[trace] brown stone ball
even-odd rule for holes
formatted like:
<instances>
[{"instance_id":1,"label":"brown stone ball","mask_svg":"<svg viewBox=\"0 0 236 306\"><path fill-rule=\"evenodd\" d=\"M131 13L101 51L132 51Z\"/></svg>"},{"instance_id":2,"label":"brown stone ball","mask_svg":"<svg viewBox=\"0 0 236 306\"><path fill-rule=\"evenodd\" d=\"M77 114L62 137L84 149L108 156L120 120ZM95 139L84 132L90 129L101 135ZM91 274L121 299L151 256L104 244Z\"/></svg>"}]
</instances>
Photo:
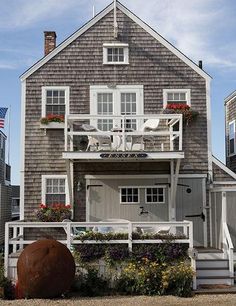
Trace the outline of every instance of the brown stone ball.
<instances>
[{"instance_id":1,"label":"brown stone ball","mask_svg":"<svg viewBox=\"0 0 236 306\"><path fill-rule=\"evenodd\" d=\"M17 263L18 283L20 289L26 298L51 298L58 297L70 289L75 275L75 263L72 255L65 245L53 239L42 239L44 240L39 240L29 245L24 249L19 258Z\"/></svg>"}]
</instances>

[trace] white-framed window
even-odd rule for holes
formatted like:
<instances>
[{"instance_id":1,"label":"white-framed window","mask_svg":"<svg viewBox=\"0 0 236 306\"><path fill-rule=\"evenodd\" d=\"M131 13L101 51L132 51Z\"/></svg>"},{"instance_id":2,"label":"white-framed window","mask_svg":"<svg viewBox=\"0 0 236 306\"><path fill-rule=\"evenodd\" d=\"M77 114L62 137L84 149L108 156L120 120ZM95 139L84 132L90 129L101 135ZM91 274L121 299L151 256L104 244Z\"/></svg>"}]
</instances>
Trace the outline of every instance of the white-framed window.
<instances>
[{"instance_id":1,"label":"white-framed window","mask_svg":"<svg viewBox=\"0 0 236 306\"><path fill-rule=\"evenodd\" d=\"M69 112L69 87L67 86L43 86L42 89L42 117L44 117L48 115L64 115Z\"/></svg>"},{"instance_id":2,"label":"white-framed window","mask_svg":"<svg viewBox=\"0 0 236 306\"><path fill-rule=\"evenodd\" d=\"M124 187L120 187L120 203L123 204L138 204L140 201L139 189L138 187L130 186L129 187L125 186Z\"/></svg>"},{"instance_id":3,"label":"white-framed window","mask_svg":"<svg viewBox=\"0 0 236 306\"><path fill-rule=\"evenodd\" d=\"M235 153L235 120L230 122L229 123L229 144L228 155L231 156L229 155L234 155Z\"/></svg>"},{"instance_id":4,"label":"white-framed window","mask_svg":"<svg viewBox=\"0 0 236 306\"><path fill-rule=\"evenodd\" d=\"M119 64L129 64L129 48L128 44L122 43L107 43L103 44L103 64Z\"/></svg>"},{"instance_id":5,"label":"white-framed window","mask_svg":"<svg viewBox=\"0 0 236 306\"><path fill-rule=\"evenodd\" d=\"M157 203L165 203L165 187L163 186L150 186L145 188L145 202L146 204Z\"/></svg>"},{"instance_id":6,"label":"white-framed window","mask_svg":"<svg viewBox=\"0 0 236 306\"><path fill-rule=\"evenodd\" d=\"M63 204L67 205L72 203L69 203L69 197L67 180L67 176L65 175L42 175L42 203L48 206L50 206L54 204Z\"/></svg>"},{"instance_id":7,"label":"white-framed window","mask_svg":"<svg viewBox=\"0 0 236 306\"><path fill-rule=\"evenodd\" d=\"M191 93L190 89L164 89L163 92L163 105L164 109L168 104L185 104L191 106Z\"/></svg>"},{"instance_id":8,"label":"white-framed window","mask_svg":"<svg viewBox=\"0 0 236 306\"><path fill-rule=\"evenodd\" d=\"M117 116L124 115L131 116L139 115L143 115L143 85L117 85L113 87L103 86L105 85L95 86L90 86L90 114L93 115ZM99 130L107 131L111 130L114 126L121 127L122 123L119 119L106 118L102 119L99 118L94 120L91 124L96 126ZM136 130L141 124L137 119L126 119L126 128L131 128Z\"/></svg>"}]
</instances>

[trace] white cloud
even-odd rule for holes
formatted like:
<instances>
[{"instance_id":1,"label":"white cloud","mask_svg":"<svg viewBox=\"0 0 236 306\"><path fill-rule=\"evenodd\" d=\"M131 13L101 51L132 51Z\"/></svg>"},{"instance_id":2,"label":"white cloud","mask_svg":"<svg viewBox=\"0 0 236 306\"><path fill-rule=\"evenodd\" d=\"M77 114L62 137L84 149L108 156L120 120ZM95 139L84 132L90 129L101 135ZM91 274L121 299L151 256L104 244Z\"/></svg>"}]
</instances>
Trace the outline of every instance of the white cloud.
<instances>
[{"instance_id":1,"label":"white cloud","mask_svg":"<svg viewBox=\"0 0 236 306\"><path fill-rule=\"evenodd\" d=\"M236 57L232 41L224 37L225 31L230 31L230 28L235 27L233 12L230 11L232 4L229 0L189 0L149 0L145 2L145 6L143 0L120 0L125 6L146 22L175 46L194 61L203 60L204 64L221 68L235 67ZM0 30L4 30L24 29L44 24L52 19L64 22L73 16L74 20L74 24L80 26L81 21L89 20L92 16L92 7L94 4L97 12L101 11L106 5L111 4L111 0L40 0L36 1L28 0L22 0L19 6L19 0L11 0L10 4L8 3L2 5L0 13Z\"/></svg>"},{"instance_id":2,"label":"white cloud","mask_svg":"<svg viewBox=\"0 0 236 306\"><path fill-rule=\"evenodd\" d=\"M189 57L196 62L201 59L205 64L218 66L219 68L226 67L236 68L235 61L236 59L232 41L224 41L224 35L225 31L230 31L230 27L235 26L230 17L232 13L230 10L231 6L228 0L220 0L216 1L212 0L168 0L164 1L160 0L150 0L145 2L145 7L142 0L131 1L125 0L121 1L151 26L160 34L173 44L177 48ZM229 24L227 28L227 23Z\"/></svg>"},{"instance_id":3,"label":"white cloud","mask_svg":"<svg viewBox=\"0 0 236 306\"><path fill-rule=\"evenodd\" d=\"M2 5L0 15L0 29L13 29L20 28L32 25L40 21L44 20L53 19L61 15L75 6L78 1L74 0L68 0L64 1L60 0L40 0L36 1L28 0L22 0L19 4L19 0L11 0L11 4L7 3Z\"/></svg>"}]
</instances>

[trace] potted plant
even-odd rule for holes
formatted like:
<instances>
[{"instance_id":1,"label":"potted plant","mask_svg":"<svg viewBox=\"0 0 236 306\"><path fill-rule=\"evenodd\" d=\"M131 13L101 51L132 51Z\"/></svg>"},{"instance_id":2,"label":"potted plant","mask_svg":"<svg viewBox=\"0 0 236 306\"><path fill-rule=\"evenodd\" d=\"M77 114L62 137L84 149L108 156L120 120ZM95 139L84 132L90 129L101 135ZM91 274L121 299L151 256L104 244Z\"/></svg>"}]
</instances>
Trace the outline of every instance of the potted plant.
<instances>
[{"instance_id":1,"label":"potted plant","mask_svg":"<svg viewBox=\"0 0 236 306\"><path fill-rule=\"evenodd\" d=\"M42 117L40 121L41 123L42 124L47 125L52 122L60 123L64 123L64 115L59 115L49 114L45 117Z\"/></svg>"},{"instance_id":2,"label":"potted plant","mask_svg":"<svg viewBox=\"0 0 236 306\"><path fill-rule=\"evenodd\" d=\"M52 206L48 206L44 204L41 204L38 210L36 210L35 214L37 219L42 222L61 222L65 219L70 219L71 217L71 207L72 206L63 204L57 203L59 204L53 204Z\"/></svg>"},{"instance_id":3,"label":"potted plant","mask_svg":"<svg viewBox=\"0 0 236 306\"><path fill-rule=\"evenodd\" d=\"M185 104L179 103L170 103L172 104L167 104L166 108L163 111L164 114L182 114L183 116L183 123L187 125L188 125L197 117L199 113L191 108L190 106Z\"/></svg>"}]
</instances>

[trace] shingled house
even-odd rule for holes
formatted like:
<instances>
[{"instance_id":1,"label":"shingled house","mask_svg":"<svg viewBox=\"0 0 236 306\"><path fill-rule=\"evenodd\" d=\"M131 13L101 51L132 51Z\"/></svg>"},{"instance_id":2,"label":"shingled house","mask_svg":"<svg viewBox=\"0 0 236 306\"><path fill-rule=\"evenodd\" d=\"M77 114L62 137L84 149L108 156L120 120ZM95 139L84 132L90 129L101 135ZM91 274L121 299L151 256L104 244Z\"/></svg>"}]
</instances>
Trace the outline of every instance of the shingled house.
<instances>
[{"instance_id":1,"label":"shingled house","mask_svg":"<svg viewBox=\"0 0 236 306\"><path fill-rule=\"evenodd\" d=\"M11 221L11 189L10 182L11 180L10 175L11 170L10 166L6 163L5 154L5 150L7 137L1 130L0 133L0 250L2 245L3 247L4 241L4 230L5 222Z\"/></svg>"},{"instance_id":2,"label":"shingled house","mask_svg":"<svg viewBox=\"0 0 236 306\"><path fill-rule=\"evenodd\" d=\"M34 218L34 210L42 203L50 205L56 202L71 204L73 209L73 219L77 221L95 221L118 218L133 221L158 221L189 220L193 221L195 246L206 247L211 246L221 250L226 235L221 225L228 223L233 241L236 241L235 224L226 213L227 209L234 210L231 187L235 184L236 175L211 155L211 115L210 86L211 78L203 69L188 58L148 25L117 1L115 8L112 3L58 46L56 46L56 32L45 32L45 56L29 69L21 76L22 88L22 142L23 150L21 186L21 219L30 220Z\"/></svg>"},{"instance_id":3,"label":"shingled house","mask_svg":"<svg viewBox=\"0 0 236 306\"><path fill-rule=\"evenodd\" d=\"M236 172L236 144L235 133L236 129L235 125L236 117L236 91L235 91L225 98L225 130L226 134L225 141L226 164L232 171Z\"/></svg>"}]
</instances>

